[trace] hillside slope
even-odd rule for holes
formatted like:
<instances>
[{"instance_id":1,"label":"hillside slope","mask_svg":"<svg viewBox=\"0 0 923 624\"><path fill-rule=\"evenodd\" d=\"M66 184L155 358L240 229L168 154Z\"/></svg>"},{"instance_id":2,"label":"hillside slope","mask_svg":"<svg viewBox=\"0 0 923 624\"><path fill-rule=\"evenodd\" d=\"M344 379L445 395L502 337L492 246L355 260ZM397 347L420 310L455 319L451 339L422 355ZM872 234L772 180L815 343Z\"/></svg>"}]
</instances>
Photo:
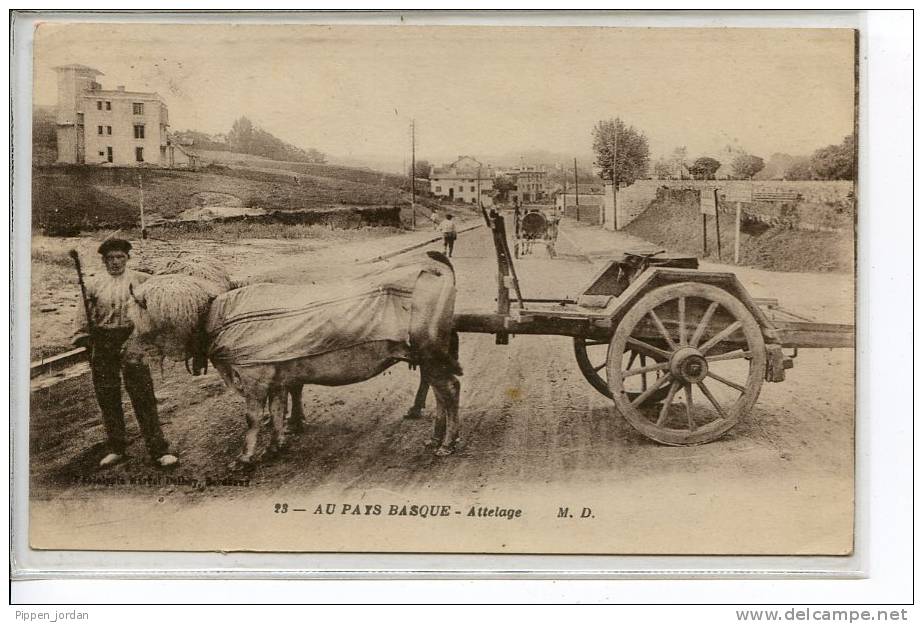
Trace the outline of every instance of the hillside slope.
<instances>
[{"instance_id":1,"label":"hillside slope","mask_svg":"<svg viewBox=\"0 0 923 624\"><path fill-rule=\"evenodd\" d=\"M220 194L229 204L275 211L321 210L373 206L401 206L409 204L409 196L396 188L321 176L300 174L296 176L280 171L217 167L209 167L199 171L86 167L37 167L33 169L33 225L42 228L62 226L66 229L94 229L106 227L131 227L138 223L138 207L140 198L139 179L143 179L145 211L149 218L174 218L185 210L201 206L213 198L203 194Z\"/></svg>"},{"instance_id":2,"label":"hillside slope","mask_svg":"<svg viewBox=\"0 0 923 624\"><path fill-rule=\"evenodd\" d=\"M760 222L742 226L740 256L741 264L779 271L849 273L854 271L854 237L851 230L834 232L809 231L780 227L770 227ZM658 200L628 226L625 232L644 239L664 249L702 256L702 218L697 201L673 202ZM735 215L722 213L720 217L722 260L733 260ZM717 259L714 217L708 217L707 227L709 259Z\"/></svg>"}]
</instances>

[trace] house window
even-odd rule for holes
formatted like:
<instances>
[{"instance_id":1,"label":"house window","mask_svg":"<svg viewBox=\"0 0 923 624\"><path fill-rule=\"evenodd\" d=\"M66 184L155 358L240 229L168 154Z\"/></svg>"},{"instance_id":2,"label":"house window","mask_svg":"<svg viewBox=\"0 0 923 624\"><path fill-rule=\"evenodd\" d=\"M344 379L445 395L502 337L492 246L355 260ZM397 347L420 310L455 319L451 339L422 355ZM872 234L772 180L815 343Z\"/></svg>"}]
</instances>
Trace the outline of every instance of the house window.
<instances>
[{"instance_id":1,"label":"house window","mask_svg":"<svg viewBox=\"0 0 923 624\"><path fill-rule=\"evenodd\" d=\"M98 126L98 134L101 135L103 134L103 126L99 125L101 126Z\"/></svg>"},{"instance_id":2,"label":"house window","mask_svg":"<svg viewBox=\"0 0 923 624\"><path fill-rule=\"evenodd\" d=\"M463 186L459 185L458 190L461 192L463 192Z\"/></svg>"},{"instance_id":3,"label":"house window","mask_svg":"<svg viewBox=\"0 0 923 624\"><path fill-rule=\"evenodd\" d=\"M107 161L111 163L113 162L113 147L109 146L106 148L107 152L106 157L107 155Z\"/></svg>"},{"instance_id":4,"label":"house window","mask_svg":"<svg viewBox=\"0 0 923 624\"><path fill-rule=\"evenodd\" d=\"M136 147L135 150L136 161L139 162L144 162L143 153L143 147Z\"/></svg>"},{"instance_id":5,"label":"house window","mask_svg":"<svg viewBox=\"0 0 923 624\"><path fill-rule=\"evenodd\" d=\"M110 126L106 126L106 133L107 135L111 135L112 133L112 127Z\"/></svg>"},{"instance_id":6,"label":"house window","mask_svg":"<svg viewBox=\"0 0 923 624\"><path fill-rule=\"evenodd\" d=\"M103 106L103 102L101 101L97 101L96 104L97 104L97 108L98 110L102 110Z\"/></svg>"},{"instance_id":7,"label":"house window","mask_svg":"<svg viewBox=\"0 0 923 624\"><path fill-rule=\"evenodd\" d=\"M111 101L106 101L105 103L105 107L107 111L111 111L112 107L111 106Z\"/></svg>"},{"instance_id":8,"label":"house window","mask_svg":"<svg viewBox=\"0 0 923 624\"><path fill-rule=\"evenodd\" d=\"M98 153L100 157L104 157L106 156L106 152L104 151L99 151Z\"/></svg>"},{"instance_id":9,"label":"house window","mask_svg":"<svg viewBox=\"0 0 923 624\"><path fill-rule=\"evenodd\" d=\"M133 103L133 114L138 115L143 115L144 113L144 107L143 103Z\"/></svg>"},{"instance_id":10,"label":"house window","mask_svg":"<svg viewBox=\"0 0 923 624\"><path fill-rule=\"evenodd\" d=\"M145 126L142 124L135 124L134 127L134 139L145 139Z\"/></svg>"},{"instance_id":11,"label":"house window","mask_svg":"<svg viewBox=\"0 0 923 624\"><path fill-rule=\"evenodd\" d=\"M435 188L435 192L437 193L441 193L442 191L442 190L441 186L436 186Z\"/></svg>"},{"instance_id":12,"label":"house window","mask_svg":"<svg viewBox=\"0 0 923 624\"><path fill-rule=\"evenodd\" d=\"M475 186L471 186L470 188L471 192L475 192Z\"/></svg>"},{"instance_id":13,"label":"house window","mask_svg":"<svg viewBox=\"0 0 923 624\"><path fill-rule=\"evenodd\" d=\"M80 126L84 124L84 113L78 111L77 116L77 122Z\"/></svg>"}]
</instances>

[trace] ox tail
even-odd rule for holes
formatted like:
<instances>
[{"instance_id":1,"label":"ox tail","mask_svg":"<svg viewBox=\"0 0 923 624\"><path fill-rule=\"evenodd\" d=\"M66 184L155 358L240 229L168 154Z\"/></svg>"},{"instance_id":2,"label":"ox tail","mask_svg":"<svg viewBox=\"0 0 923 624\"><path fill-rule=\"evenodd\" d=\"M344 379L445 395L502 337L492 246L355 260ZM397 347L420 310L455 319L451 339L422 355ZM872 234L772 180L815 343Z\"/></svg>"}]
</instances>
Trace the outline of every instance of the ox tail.
<instances>
[{"instance_id":1,"label":"ox tail","mask_svg":"<svg viewBox=\"0 0 923 624\"><path fill-rule=\"evenodd\" d=\"M448 266L452 270L453 278L454 280L454 267L451 262L449 258L443 253L438 251L427 251L426 254L431 259L444 264Z\"/></svg>"}]
</instances>

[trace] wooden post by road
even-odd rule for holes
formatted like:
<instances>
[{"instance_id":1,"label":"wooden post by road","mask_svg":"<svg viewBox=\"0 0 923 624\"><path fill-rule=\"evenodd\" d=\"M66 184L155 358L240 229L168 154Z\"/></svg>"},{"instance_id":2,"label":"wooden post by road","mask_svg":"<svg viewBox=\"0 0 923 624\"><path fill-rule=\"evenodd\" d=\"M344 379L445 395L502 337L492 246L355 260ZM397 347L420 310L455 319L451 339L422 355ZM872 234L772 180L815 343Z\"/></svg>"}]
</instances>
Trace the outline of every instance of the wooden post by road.
<instances>
[{"instance_id":1,"label":"wooden post by road","mask_svg":"<svg viewBox=\"0 0 923 624\"><path fill-rule=\"evenodd\" d=\"M716 225L717 251L719 263L721 260L721 251L720 228L720 213L718 201L718 189L715 187L714 192L715 211Z\"/></svg>"},{"instance_id":2,"label":"wooden post by road","mask_svg":"<svg viewBox=\"0 0 923 624\"><path fill-rule=\"evenodd\" d=\"M140 171L138 175L139 187L139 201L140 213L141 241L147 238L147 233L145 223L144 203L143 184L143 177ZM143 242L138 245L141 247L140 251L143 252Z\"/></svg>"},{"instance_id":3,"label":"wooden post by road","mask_svg":"<svg viewBox=\"0 0 923 624\"><path fill-rule=\"evenodd\" d=\"M415 230L416 221L415 218L415 120L411 120L411 127L412 149L411 181L411 228Z\"/></svg>"},{"instance_id":4,"label":"wooden post by road","mask_svg":"<svg viewBox=\"0 0 923 624\"><path fill-rule=\"evenodd\" d=\"M735 234L734 263L739 265L741 222L741 217L742 205L740 201L736 202Z\"/></svg>"},{"instance_id":5,"label":"wooden post by road","mask_svg":"<svg viewBox=\"0 0 923 624\"><path fill-rule=\"evenodd\" d=\"M706 216L703 212L702 217L702 221L703 243L703 257L707 258L708 253L707 240L707 223Z\"/></svg>"}]
</instances>

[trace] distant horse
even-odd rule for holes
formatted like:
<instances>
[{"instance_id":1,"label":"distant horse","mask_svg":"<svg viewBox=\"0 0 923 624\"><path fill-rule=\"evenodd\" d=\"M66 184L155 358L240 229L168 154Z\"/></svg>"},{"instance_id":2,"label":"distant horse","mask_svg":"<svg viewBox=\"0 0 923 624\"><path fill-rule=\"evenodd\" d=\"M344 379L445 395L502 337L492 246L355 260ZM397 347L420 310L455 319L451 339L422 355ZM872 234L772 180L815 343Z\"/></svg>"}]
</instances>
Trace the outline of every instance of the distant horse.
<instances>
[{"instance_id":1,"label":"distant horse","mask_svg":"<svg viewBox=\"0 0 923 624\"><path fill-rule=\"evenodd\" d=\"M293 396L293 416L302 417L301 387L306 384L338 386L368 380L401 360L420 367L422 385L432 386L438 403L433 438L436 455L452 454L458 442L459 365L453 327L455 276L450 261L442 254L430 251L421 258L357 282L327 288L316 294L309 285L256 284L232 290L231 283L195 275L195 269L153 276L133 292L128 311L135 328L125 350L135 353L151 351L178 361L191 361L193 375L202 372L210 360L228 385L246 400L248 429L238 463L249 464L254 460L264 405L268 407L272 422L271 453L285 446L284 424L288 392Z\"/></svg>"}]
</instances>

